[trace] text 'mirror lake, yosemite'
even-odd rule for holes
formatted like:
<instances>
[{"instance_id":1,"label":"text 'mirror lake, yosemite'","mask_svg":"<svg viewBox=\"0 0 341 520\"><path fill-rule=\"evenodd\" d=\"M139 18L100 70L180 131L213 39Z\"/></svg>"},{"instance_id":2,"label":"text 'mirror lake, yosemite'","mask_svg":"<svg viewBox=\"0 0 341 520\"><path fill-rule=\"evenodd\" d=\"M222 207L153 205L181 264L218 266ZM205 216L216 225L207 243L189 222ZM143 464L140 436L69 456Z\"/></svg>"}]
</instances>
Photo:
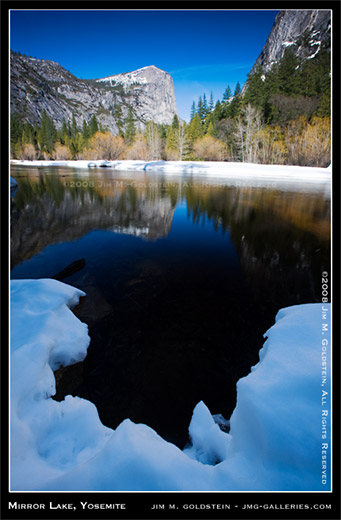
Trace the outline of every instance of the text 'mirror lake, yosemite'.
<instances>
[{"instance_id":1,"label":"text 'mirror lake, yosemite'","mask_svg":"<svg viewBox=\"0 0 341 520\"><path fill-rule=\"evenodd\" d=\"M79 319L88 324L91 341L85 361L57 371L57 400L70 393L94 402L104 425L115 428L126 418L151 426L164 438L183 448L187 440L187 431L195 405L202 399L213 414L221 414L228 420L236 404L236 384L258 361L258 353L264 341L263 335L274 322L277 311L286 306L321 301L321 272L330 270L330 191L327 185L282 184L278 182L217 179L198 176L94 169L89 171L58 167L15 167L10 171L20 186L11 201L11 279L56 278L82 290L87 294L73 310Z\"/></svg>"}]
</instances>

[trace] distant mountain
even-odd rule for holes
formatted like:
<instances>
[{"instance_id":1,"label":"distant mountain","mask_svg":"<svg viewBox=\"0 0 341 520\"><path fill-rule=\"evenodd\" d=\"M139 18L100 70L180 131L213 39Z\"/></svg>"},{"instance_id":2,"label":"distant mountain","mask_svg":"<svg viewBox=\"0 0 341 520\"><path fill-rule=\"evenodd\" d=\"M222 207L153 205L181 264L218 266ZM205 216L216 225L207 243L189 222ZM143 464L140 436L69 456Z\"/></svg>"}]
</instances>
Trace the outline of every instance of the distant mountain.
<instances>
[{"instance_id":1,"label":"distant mountain","mask_svg":"<svg viewBox=\"0 0 341 520\"><path fill-rule=\"evenodd\" d=\"M11 52L11 113L16 114L32 125L39 124L44 109L57 128L61 128L63 117L66 121L71 120L73 113L80 129L85 118L88 123L94 114L100 123L115 134L118 130L117 124L119 117L123 124L128 115L129 108L131 106L136 123L136 127L142 130L147 122L152 120L157 123L170 124L177 113L173 81L169 74L154 66L145 67L136 71L120 74L97 80L84 80L77 78L57 63L52 61L33 58Z\"/></svg>"},{"instance_id":2,"label":"distant mountain","mask_svg":"<svg viewBox=\"0 0 341 520\"><path fill-rule=\"evenodd\" d=\"M133 108L137 118L143 121L152 120L157 123L165 123L170 124L177 113L173 81L170 75L166 72L152 65L134 71L111 76L101 79L96 80L97 84L111 85L109 87L123 87L124 91L129 93Z\"/></svg>"},{"instance_id":3,"label":"distant mountain","mask_svg":"<svg viewBox=\"0 0 341 520\"><path fill-rule=\"evenodd\" d=\"M330 47L331 21L331 10L286 10L280 11L276 18L269 36L262 51L256 61L251 70L251 74L255 72L257 65L261 65L265 74L270 70L273 65L278 63L283 56L286 49L290 46L299 58L306 59L312 59L320 50L322 42Z\"/></svg>"}]
</instances>

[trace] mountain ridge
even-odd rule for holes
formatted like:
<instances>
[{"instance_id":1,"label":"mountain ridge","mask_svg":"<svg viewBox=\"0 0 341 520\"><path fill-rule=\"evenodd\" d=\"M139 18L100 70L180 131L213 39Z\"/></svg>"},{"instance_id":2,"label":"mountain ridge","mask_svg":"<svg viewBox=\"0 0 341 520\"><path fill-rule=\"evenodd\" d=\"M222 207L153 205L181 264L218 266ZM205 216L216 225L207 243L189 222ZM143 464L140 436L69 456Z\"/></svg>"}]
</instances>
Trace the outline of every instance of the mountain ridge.
<instances>
[{"instance_id":1,"label":"mountain ridge","mask_svg":"<svg viewBox=\"0 0 341 520\"><path fill-rule=\"evenodd\" d=\"M78 127L82 126L83 120L89 122L94 114L100 123L114 134L118 134L118 116L124 121L128 116L130 106L132 108L136 129L143 130L147 122L152 120L157 123L171 124L174 116L177 112L173 80L168 73L154 66L147 66L137 70L109 76L95 80L78 78L55 61L23 56L11 51L11 113L17 115L31 124L39 124L44 109L57 128L61 128L63 119L69 121L74 114ZM121 80L136 75L137 82ZM117 107L120 107L120 114L117 116Z\"/></svg>"}]
</instances>

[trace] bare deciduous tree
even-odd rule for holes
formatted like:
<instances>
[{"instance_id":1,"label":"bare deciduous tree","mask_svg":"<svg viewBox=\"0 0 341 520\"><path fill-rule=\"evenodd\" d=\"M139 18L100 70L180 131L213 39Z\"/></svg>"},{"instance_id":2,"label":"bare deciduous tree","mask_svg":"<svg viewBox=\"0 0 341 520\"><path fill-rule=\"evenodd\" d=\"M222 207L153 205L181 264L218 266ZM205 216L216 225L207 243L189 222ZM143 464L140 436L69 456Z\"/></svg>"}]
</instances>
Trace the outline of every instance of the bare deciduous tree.
<instances>
[{"instance_id":1,"label":"bare deciduous tree","mask_svg":"<svg viewBox=\"0 0 341 520\"><path fill-rule=\"evenodd\" d=\"M119 136L114 136L109 132L101 133L103 132L96 132L93 137L89 140L90 147L96 150L98 154L98 159L115 160L119 158L125 149L125 144L123 138Z\"/></svg>"},{"instance_id":2,"label":"bare deciduous tree","mask_svg":"<svg viewBox=\"0 0 341 520\"><path fill-rule=\"evenodd\" d=\"M203 137L198 139L194 142L193 149L195 155L200 159L208 161L222 161L226 159L228 155L226 144L224 142L209 135Z\"/></svg>"},{"instance_id":3,"label":"bare deciduous tree","mask_svg":"<svg viewBox=\"0 0 341 520\"><path fill-rule=\"evenodd\" d=\"M19 151L18 155L19 159L26 160L35 160L37 156L37 153L33 144L29 143L24 145L23 149Z\"/></svg>"},{"instance_id":4,"label":"bare deciduous tree","mask_svg":"<svg viewBox=\"0 0 341 520\"><path fill-rule=\"evenodd\" d=\"M149 151L149 160L154 161L152 160L157 160L161 158L162 148L162 140L156 124L152 121L147 123L145 131L145 136L147 143Z\"/></svg>"},{"instance_id":5,"label":"bare deciduous tree","mask_svg":"<svg viewBox=\"0 0 341 520\"><path fill-rule=\"evenodd\" d=\"M242 113L237 122L235 135L242 162L254 163L258 162L259 143L257 137L258 134L261 129L261 116L259 111L249 103L242 109Z\"/></svg>"},{"instance_id":6,"label":"bare deciduous tree","mask_svg":"<svg viewBox=\"0 0 341 520\"><path fill-rule=\"evenodd\" d=\"M71 155L69 148L67 146L59 144L57 144L53 153L53 158L56 160L70 160L72 156Z\"/></svg>"},{"instance_id":7,"label":"bare deciduous tree","mask_svg":"<svg viewBox=\"0 0 341 520\"><path fill-rule=\"evenodd\" d=\"M142 134L137 134L131 146L127 148L125 154L125 158L129 160L142 160L147 161L150 156L150 151L147 144L146 140Z\"/></svg>"}]
</instances>

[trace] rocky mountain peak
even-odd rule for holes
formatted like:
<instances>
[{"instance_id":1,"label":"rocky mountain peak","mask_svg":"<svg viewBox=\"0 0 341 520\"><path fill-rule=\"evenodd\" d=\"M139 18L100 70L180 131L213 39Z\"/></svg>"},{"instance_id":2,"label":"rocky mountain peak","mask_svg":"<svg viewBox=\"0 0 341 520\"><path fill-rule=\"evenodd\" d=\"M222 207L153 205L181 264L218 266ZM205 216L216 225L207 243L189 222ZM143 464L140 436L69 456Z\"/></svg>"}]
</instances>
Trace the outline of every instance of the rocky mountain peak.
<instances>
[{"instance_id":1,"label":"rocky mountain peak","mask_svg":"<svg viewBox=\"0 0 341 520\"><path fill-rule=\"evenodd\" d=\"M158 75L165 75L169 74L154 65L149 65L136 70L128 72L121 73L95 80L98 82L109 82L133 84L133 83L138 82L145 83L148 77L152 79L156 79Z\"/></svg>"},{"instance_id":2,"label":"rocky mountain peak","mask_svg":"<svg viewBox=\"0 0 341 520\"><path fill-rule=\"evenodd\" d=\"M152 120L157 123L165 123L170 124L177 111L174 92L174 86L172 78L168 73L153 65L150 65L133 71L117 74L96 80L96 83L102 84L104 83L112 87L122 86L125 92L129 94L134 100L135 112L138 118L145 120Z\"/></svg>"},{"instance_id":3,"label":"rocky mountain peak","mask_svg":"<svg viewBox=\"0 0 341 520\"><path fill-rule=\"evenodd\" d=\"M331 11L320 9L318 10L284 10L279 12L275 20L273 27L263 49L252 68L251 73L255 72L257 65L261 65L265 73L269 71L274 64L278 63L283 56L285 51L289 46L293 48L296 55L302 58L309 59L315 56L319 52L322 42L326 42L330 44L331 18Z\"/></svg>"}]
</instances>

